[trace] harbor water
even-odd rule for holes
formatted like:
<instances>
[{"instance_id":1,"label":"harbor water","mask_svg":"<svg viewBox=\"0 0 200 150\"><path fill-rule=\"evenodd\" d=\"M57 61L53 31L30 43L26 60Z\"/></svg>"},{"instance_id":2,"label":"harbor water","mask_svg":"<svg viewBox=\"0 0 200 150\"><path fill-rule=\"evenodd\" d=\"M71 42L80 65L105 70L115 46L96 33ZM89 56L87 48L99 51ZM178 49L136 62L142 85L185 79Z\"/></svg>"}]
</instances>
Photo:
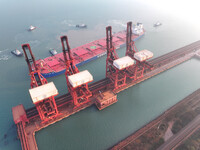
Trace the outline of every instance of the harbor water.
<instances>
[{"instance_id":1,"label":"harbor water","mask_svg":"<svg viewBox=\"0 0 200 150\"><path fill-rule=\"evenodd\" d=\"M60 0L56 1L50 0L45 0L41 1L37 0L21 0L17 1L11 0L0 0L0 98L1 102L0 109L0 150L21 150L20 142L17 138L16 128L13 121L11 108L19 104L23 104L25 108L29 108L33 106L28 90L30 89L30 78L28 74L28 68L26 63L24 57L17 57L10 53L11 50L18 49L22 51L20 44L29 43L31 47L36 59L43 58L50 56L49 50L55 48L57 52L61 52L61 47L60 36L64 35L68 36L71 49L94 40L105 37L105 27L111 24L114 32L126 29L126 23L129 21L143 23L146 32L144 36L135 43L139 50L147 49L153 52L156 57L196 41L200 39L200 23L196 14L190 14L195 11L184 12L181 5L176 11L175 7L170 7L170 1L163 0L163 4L156 0L152 4L143 0L108 0L87 0L83 1L79 0ZM200 60L196 59L192 59L130 88L118 94L118 102L100 112L94 105L88 108L79 112L36 133L36 139L39 150L101 150L108 149L121 140L125 138L194 91L200 87ZM82 70L88 69L93 76L95 82L105 77L105 64L106 56L78 68ZM58 89L60 95L65 94L67 90L65 75L61 75L47 80L53 81ZM74 26L82 23L87 24L87 29L79 29ZM125 47L116 51L121 56L125 56ZM38 27L31 32L27 30L30 25ZM155 28L153 26L158 21L163 24ZM184 7L188 4L184 2Z\"/></svg>"}]
</instances>

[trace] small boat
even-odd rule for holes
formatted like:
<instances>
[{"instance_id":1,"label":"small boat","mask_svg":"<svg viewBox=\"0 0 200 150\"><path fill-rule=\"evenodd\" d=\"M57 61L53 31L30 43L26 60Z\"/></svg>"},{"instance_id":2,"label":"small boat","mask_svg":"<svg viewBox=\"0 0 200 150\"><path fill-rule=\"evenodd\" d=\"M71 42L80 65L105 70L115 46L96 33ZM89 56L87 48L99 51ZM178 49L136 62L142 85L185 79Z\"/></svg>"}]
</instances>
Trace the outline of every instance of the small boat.
<instances>
[{"instance_id":1,"label":"small boat","mask_svg":"<svg viewBox=\"0 0 200 150\"><path fill-rule=\"evenodd\" d=\"M31 25L28 30L31 31L35 29L36 29L36 27Z\"/></svg>"},{"instance_id":2,"label":"small boat","mask_svg":"<svg viewBox=\"0 0 200 150\"><path fill-rule=\"evenodd\" d=\"M85 24L77 24L76 27L79 28L87 28L87 25Z\"/></svg>"},{"instance_id":3,"label":"small boat","mask_svg":"<svg viewBox=\"0 0 200 150\"><path fill-rule=\"evenodd\" d=\"M57 53L58 52L54 49L48 51L53 55L56 55Z\"/></svg>"},{"instance_id":4,"label":"small boat","mask_svg":"<svg viewBox=\"0 0 200 150\"><path fill-rule=\"evenodd\" d=\"M154 27L156 27L162 25L162 23L158 22L157 21L154 25Z\"/></svg>"},{"instance_id":5,"label":"small boat","mask_svg":"<svg viewBox=\"0 0 200 150\"><path fill-rule=\"evenodd\" d=\"M21 52L17 49L16 50L12 50L11 53L17 56L23 56L23 53Z\"/></svg>"}]
</instances>

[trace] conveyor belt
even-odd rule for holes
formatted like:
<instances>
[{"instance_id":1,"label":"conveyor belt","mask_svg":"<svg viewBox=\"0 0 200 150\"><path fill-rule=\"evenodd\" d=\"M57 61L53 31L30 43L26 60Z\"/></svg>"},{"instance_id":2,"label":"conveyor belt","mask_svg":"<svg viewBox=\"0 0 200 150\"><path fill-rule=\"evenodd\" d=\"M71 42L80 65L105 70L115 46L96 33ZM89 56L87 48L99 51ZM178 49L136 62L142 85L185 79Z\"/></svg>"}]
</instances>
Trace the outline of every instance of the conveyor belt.
<instances>
[{"instance_id":1,"label":"conveyor belt","mask_svg":"<svg viewBox=\"0 0 200 150\"><path fill-rule=\"evenodd\" d=\"M93 92L98 89L100 90L110 83L111 82L109 78L104 78L106 79L101 80L89 85L90 92L91 91ZM72 99L71 95L69 94L71 93L68 93L66 94L55 98L56 103L58 107L61 106L66 103L70 102ZM32 118L38 115L38 111L37 111L36 107L33 107L28 109L27 108L26 112L28 119Z\"/></svg>"},{"instance_id":2,"label":"conveyor belt","mask_svg":"<svg viewBox=\"0 0 200 150\"><path fill-rule=\"evenodd\" d=\"M166 61L170 59L175 59L176 57L176 59L195 50L196 50L200 49L200 41L196 41L198 42L195 42L186 46L173 51L158 57L151 60L148 62L154 65L156 65L164 61Z\"/></svg>"},{"instance_id":3,"label":"conveyor belt","mask_svg":"<svg viewBox=\"0 0 200 150\"><path fill-rule=\"evenodd\" d=\"M18 135L20 139L22 148L22 150L29 150L28 142L27 141L25 135L26 137L24 130L24 128L22 122L19 122L17 125L17 129Z\"/></svg>"}]
</instances>

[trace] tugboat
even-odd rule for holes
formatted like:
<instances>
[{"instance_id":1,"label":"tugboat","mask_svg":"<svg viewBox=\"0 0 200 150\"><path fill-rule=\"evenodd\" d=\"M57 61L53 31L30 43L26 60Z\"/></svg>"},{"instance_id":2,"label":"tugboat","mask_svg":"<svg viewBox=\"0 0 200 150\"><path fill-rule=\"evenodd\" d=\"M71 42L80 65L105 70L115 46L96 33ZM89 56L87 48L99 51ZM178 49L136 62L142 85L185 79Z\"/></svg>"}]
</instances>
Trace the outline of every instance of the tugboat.
<instances>
[{"instance_id":1,"label":"tugboat","mask_svg":"<svg viewBox=\"0 0 200 150\"><path fill-rule=\"evenodd\" d=\"M87 25L85 24L77 24L76 27L79 28L87 28Z\"/></svg>"},{"instance_id":2,"label":"tugboat","mask_svg":"<svg viewBox=\"0 0 200 150\"><path fill-rule=\"evenodd\" d=\"M11 53L17 56L23 56L23 53L21 52L17 49L16 50L12 50Z\"/></svg>"},{"instance_id":3,"label":"tugboat","mask_svg":"<svg viewBox=\"0 0 200 150\"><path fill-rule=\"evenodd\" d=\"M31 25L28 30L31 31L35 29L36 29L36 27Z\"/></svg>"},{"instance_id":4,"label":"tugboat","mask_svg":"<svg viewBox=\"0 0 200 150\"><path fill-rule=\"evenodd\" d=\"M156 27L162 25L162 23L158 22L157 21L154 25L154 27Z\"/></svg>"},{"instance_id":5,"label":"tugboat","mask_svg":"<svg viewBox=\"0 0 200 150\"><path fill-rule=\"evenodd\" d=\"M57 51L54 49L48 51L53 55L53 56L57 54Z\"/></svg>"}]
</instances>

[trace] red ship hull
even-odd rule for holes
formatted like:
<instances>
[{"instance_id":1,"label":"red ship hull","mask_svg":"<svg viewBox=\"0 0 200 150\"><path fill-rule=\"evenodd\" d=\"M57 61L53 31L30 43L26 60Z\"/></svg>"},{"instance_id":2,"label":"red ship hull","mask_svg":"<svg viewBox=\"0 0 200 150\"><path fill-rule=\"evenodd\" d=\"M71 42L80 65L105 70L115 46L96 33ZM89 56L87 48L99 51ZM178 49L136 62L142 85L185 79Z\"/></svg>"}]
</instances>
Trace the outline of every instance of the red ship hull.
<instances>
[{"instance_id":1,"label":"red ship hull","mask_svg":"<svg viewBox=\"0 0 200 150\"><path fill-rule=\"evenodd\" d=\"M78 47L71 50L76 66L80 66L91 61L96 59L106 54L106 40L105 38L101 38L103 39L96 40L86 44ZM37 60L36 63L41 72L42 75L46 78L56 76L61 74L65 72L65 67L63 53L59 53L59 54L42 59ZM126 38L126 31L120 31L120 32L113 34L113 45L114 45L116 49L118 49L125 46ZM133 38L131 38L135 41L144 35L144 32L143 32L139 35L133 35Z\"/></svg>"}]
</instances>

